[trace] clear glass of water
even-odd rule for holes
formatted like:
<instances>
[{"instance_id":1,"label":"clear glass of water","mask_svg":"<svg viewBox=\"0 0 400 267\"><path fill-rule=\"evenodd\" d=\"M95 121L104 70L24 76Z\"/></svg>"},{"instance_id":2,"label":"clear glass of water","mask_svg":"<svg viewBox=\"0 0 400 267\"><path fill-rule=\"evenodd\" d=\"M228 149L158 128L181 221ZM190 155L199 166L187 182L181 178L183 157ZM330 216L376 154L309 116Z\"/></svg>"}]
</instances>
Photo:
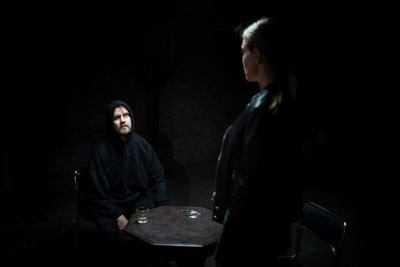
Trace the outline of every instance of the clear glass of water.
<instances>
[{"instance_id":1,"label":"clear glass of water","mask_svg":"<svg viewBox=\"0 0 400 267\"><path fill-rule=\"evenodd\" d=\"M138 218L137 216L137 221L139 224L143 224L148 222L148 218L149 208L145 207L138 207L136 210L137 214Z\"/></svg>"}]
</instances>

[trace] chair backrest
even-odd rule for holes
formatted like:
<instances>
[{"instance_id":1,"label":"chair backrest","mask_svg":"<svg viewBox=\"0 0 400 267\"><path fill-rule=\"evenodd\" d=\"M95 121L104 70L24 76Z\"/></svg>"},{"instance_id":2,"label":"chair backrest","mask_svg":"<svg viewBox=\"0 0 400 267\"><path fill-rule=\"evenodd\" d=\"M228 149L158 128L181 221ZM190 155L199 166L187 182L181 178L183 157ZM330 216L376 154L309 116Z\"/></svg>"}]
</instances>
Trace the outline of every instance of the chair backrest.
<instances>
[{"instance_id":1,"label":"chair backrest","mask_svg":"<svg viewBox=\"0 0 400 267\"><path fill-rule=\"evenodd\" d=\"M86 186L87 181L88 177L88 170L84 168L80 169L78 169L74 170L74 185L76 190L77 196L77 206L78 214L85 218L89 218L88 205L87 200L85 194L87 189Z\"/></svg>"},{"instance_id":2,"label":"chair backrest","mask_svg":"<svg viewBox=\"0 0 400 267\"><path fill-rule=\"evenodd\" d=\"M74 169L74 184L76 192L79 192L79 184L80 176L80 172L77 168L75 171Z\"/></svg>"},{"instance_id":3,"label":"chair backrest","mask_svg":"<svg viewBox=\"0 0 400 267\"><path fill-rule=\"evenodd\" d=\"M334 253L337 253L342 246L345 238L346 232L346 221L332 212L320 206L313 202L307 202L304 207L304 216L302 222L303 226L314 233L320 238L327 242L332 248Z\"/></svg>"},{"instance_id":4,"label":"chair backrest","mask_svg":"<svg viewBox=\"0 0 400 267\"><path fill-rule=\"evenodd\" d=\"M295 248L296 260L299 254L301 243L303 230L307 230L311 232L319 238L327 243L332 249L334 256L334 265L338 265L339 257L345 239L346 233L346 221L332 212L321 206L313 202L308 202L304 204L303 212L303 216L298 233Z\"/></svg>"},{"instance_id":5,"label":"chair backrest","mask_svg":"<svg viewBox=\"0 0 400 267\"><path fill-rule=\"evenodd\" d=\"M77 193L82 193L83 189L84 191L85 184L87 180L88 170L87 170L83 168L82 169L78 169L74 170L74 185Z\"/></svg>"}]
</instances>

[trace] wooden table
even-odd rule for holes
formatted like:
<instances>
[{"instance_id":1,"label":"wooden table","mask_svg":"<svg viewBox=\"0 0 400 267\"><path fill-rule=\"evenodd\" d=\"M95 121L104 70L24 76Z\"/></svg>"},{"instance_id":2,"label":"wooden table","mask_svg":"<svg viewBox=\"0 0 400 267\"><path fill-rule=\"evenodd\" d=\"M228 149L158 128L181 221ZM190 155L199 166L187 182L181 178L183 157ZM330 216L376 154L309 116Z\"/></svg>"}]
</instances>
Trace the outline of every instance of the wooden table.
<instances>
[{"instance_id":1,"label":"wooden table","mask_svg":"<svg viewBox=\"0 0 400 267\"><path fill-rule=\"evenodd\" d=\"M137 223L137 215L136 213L131 216L127 225L125 231L153 246L180 247L206 247L215 244L218 240L222 227L222 225L212 220L212 211L202 207L196 208L201 212L201 216L197 218L190 218L182 211L190 208L191 207L177 206L164 206L149 210L149 219L148 223L142 224Z\"/></svg>"}]
</instances>

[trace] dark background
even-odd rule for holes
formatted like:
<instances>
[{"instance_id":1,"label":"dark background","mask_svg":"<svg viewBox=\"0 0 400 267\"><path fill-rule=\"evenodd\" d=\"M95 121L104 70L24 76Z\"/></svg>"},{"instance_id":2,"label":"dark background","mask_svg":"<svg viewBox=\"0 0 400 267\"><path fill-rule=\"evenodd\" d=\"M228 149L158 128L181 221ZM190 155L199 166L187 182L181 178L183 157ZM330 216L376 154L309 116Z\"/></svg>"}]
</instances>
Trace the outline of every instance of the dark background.
<instances>
[{"instance_id":1,"label":"dark background","mask_svg":"<svg viewBox=\"0 0 400 267\"><path fill-rule=\"evenodd\" d=\"M207 205L213 189L202 190L202 179L211 184L223 134L255 92L255 85L245 81L241 63L240 41L233 31L239 23L248 22L262 16L273 16L285 20L290 27L297 71L297 90L304 145L302 167L299 173L305 191L331 192L318 199L325 203L339 202L342 206L352 208L350 213L344 213L358 222L373 200L369 199L370 182L363 178L366 174L377 171L370 165L372 145L365 146L371 126L365 123L369 113L365 99L364 71L368 58L364 58L367 41L365 33L368 29L359 11L347 5L329 4L309 5L254 1L235 3L228 1L204 1L197 3L177 0L139 3L129 6L69 6L25 7L22 13L13 8L4 33L5 79L10 81L3 91L1 112L3 119L1 150L2 155L0 189L5 224L23 227L27 223L50 220L60 210L74 202L73 171L86 165L91 146L105 133L104 120L104 109L112 99L122 99L130 104L135 114L136 130L153 145L164 167L171 186L171 196L173 203ZM4 242L8 253L20 245L9 236ZM363 234L361 223L353 233Z\"/></svg>"}]
</instances>

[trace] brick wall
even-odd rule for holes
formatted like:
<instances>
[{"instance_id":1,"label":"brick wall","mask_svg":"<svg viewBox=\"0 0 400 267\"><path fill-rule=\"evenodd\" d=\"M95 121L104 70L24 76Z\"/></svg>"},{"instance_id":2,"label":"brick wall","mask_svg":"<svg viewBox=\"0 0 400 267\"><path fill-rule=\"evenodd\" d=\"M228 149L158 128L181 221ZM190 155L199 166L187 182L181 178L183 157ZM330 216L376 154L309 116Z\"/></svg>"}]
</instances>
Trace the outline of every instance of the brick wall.
<instances>
[{"instance_id":1,"label":"brick wall","mask_svg":"<svg viewBox=\"0 0 400 267\"><path fill-rule=\"evenodd\" d=\"M174 158L183 164L187 164L217 159L223 134L226 129L233 121L235 117L244 107L248 100L251 90L251 86L239 80L244 77L235 75L234 71L229 65L231 61L225 61L223 53L219 54L209 50L205 49L193 54L189 54L181 61L160 93L160 131L170 139ZM240 65L240 57L236 60Z\"/></svg>"}]
</instances>

